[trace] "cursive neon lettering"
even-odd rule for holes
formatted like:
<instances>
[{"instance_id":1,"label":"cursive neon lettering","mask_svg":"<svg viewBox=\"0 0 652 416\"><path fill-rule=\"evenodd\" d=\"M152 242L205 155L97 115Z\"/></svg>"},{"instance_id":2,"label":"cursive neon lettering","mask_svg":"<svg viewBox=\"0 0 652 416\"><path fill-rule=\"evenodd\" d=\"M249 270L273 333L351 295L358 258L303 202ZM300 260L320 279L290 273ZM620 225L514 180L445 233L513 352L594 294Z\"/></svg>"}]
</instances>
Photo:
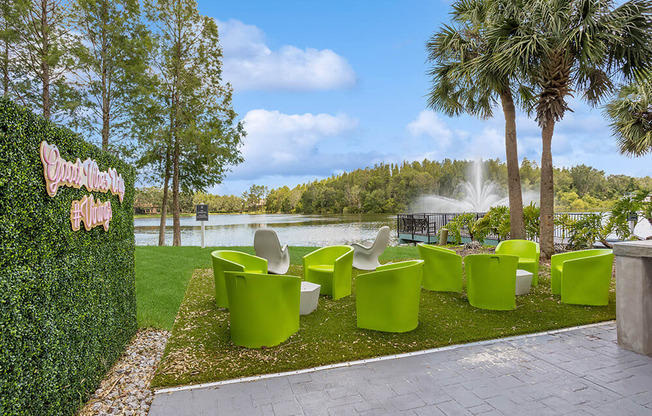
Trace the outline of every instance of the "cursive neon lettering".
<instances>
[{"instance_id":1,"label":"cursive neon lettering","mask_svg":"<svg viewBox=\"0 0 652 416\"><path fill-rule=\"evenodd\" d=\"M40 144L40 155L43 166L46 183L46 188L48 195L52 197L56 196L59 186L67 186L79 189L82 185L89 191L98 191L103 193L110 192L118 197L121 204L123 202L125 191L124 179L115 169L111 168L106 171L100 171L97 162L89 157L82 162L78 157L75 162L67 161L61 157L59 150L56 145L51 145L44 141Z\"/></svg>"},{"instance_id":2,"label":"cursive neon lettering","mask_svg":"<svg viewBox=\"0 0 652 416\"><path fill-rule=\"evenodd\" d=\"M84 196L81 200L73 200L70 212L70 219L73 231L78 231L81 227L81 223L83 223L85 229L89 231L94 227L102 225L105 231L108 231L109 223L112 218L112 210L110 201L102 202L99 200L95 201L93 194Z\"/></svg>"}]
</instances>

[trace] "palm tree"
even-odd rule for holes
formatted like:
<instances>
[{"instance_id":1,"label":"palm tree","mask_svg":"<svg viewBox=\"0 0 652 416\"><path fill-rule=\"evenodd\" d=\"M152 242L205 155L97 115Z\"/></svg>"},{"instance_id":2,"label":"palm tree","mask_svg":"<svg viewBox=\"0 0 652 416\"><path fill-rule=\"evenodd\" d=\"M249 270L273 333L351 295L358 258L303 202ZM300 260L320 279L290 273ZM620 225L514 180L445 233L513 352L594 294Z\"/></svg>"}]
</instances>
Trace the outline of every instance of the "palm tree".
<instances>
[{"instance_id":1,"label":"palm tree","mask_svg":"<svg viewBox=\"0 0 652 416\"><path fill-rule=\"evenodd\" d=\"M569 109L567 98L575 94L594 106L614 90L612 80L618 77L628 80L637 69L648 67L652 57L652 27L650 19L651 5L649 0L631 0L614 9L612 0L529 0L527 8L511 11L517 13L527 13L495 20L487 35L493 45L495 70L509 75L519 71L523 79L527 79L537 90L536 118L542 130L542 147L540 204L541 208L540 239L542 256L548 258L554 253L554 193L551 145L555 123L563 119L565 112ZM508 0L499 0L507 8L512 2Z\"/></svg>"},{"instance_id":2,"label":"palm tree","mask_svg":"<svg viewBox=\"0 0 652 416\"><path fill-rule=\"evenodd\" d=\"M491 0L458 0L453 5L452 17L457 26L444 25L441 30L433 35L427 44L429 59L433 66L428 73L432 78L433 84L428 97L428 107L451 116L456 116L465 113L485 119L493 116L493 109L500 98L505 120L505 140L510 212L510 237L516 239L525 239L525 229L523 215L523 207L518 157L516 131L516 113L513 86L514 77L510 74L502 74L492 69L488 63L492 58L491 49L485 37L487 25L498 11L493 7L496 3Z\"/></svg>"},{"instance_id":3,"label":"palm tree","mask_svg":"<svg viewBox=\"0 0 652 416\"><path fill-rule=\"evenodd\" d=\"M652 152L652 81L649 73L644 73L635 82L621 87L615 99L606 106L606 116L611 121L610 125L618 141L620 152L628 156L642 156Z\"/></svg>"}]
</instances>

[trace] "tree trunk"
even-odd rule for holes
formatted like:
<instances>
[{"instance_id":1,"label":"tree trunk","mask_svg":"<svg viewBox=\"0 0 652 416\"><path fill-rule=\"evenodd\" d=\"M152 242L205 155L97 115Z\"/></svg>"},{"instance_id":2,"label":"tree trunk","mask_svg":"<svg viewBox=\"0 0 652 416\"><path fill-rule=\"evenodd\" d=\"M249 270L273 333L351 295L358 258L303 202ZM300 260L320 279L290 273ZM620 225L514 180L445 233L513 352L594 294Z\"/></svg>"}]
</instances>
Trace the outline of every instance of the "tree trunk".
<instances>
[{"instance_id":1,"label":"tree trunk","mask_svg":"<svg viewBox=\"0 0 652 416\"><path fill-rule=\"evenodd\" d=\"M110 118L110 102L109 98L110 94L107 76L108 71L107 64L108 37L105 28L108 24L107 18L108 20L107 2L102 2L102 13L103 23L101 36L102 36L101 66L102 80L101 78L102 98L102 149L106 151L108 150L109 140Z\"/></svg>"},{"instance_id":2,"label":"tree trunk","mask_svg":"<svg viewBox=\"0 0 652 416\"><path fill-rule=\"evenodd\" d=\"M554 253L554 193L553 170L551 149L551 145L555 122L551 117L542 130L542 147L541 170L540 205L540 244L541 256L548 260Z\"/></svg>"},{"instance_id":3,"label":"tree trunk","mask_svg":"<svg viewBox=\"0 0 652 416\"><path fill-rule=\"evenodd\" d=\"M48 35L49 31L47 18L48 14L48 7L47 0L41 0L41 24L42 46L41 66L42 78L42 88L43 114L44 118L49 120L51 115L50 102L50 69L48 61L49 53L49 40Z\"/></svg>"},{"instance_id":4,"label":"tree trunk","mask_svg":"<svg viewBox=\"0 0 652 416\"><path fill-rule=\"evenodd\" d=\"M179 165L180 145L178 135L175 131L174 140L173 169L173 245L177 246L181 245L180 230L180 218L179 189L180 185L179 176Z\"/></svg>"},{"instance_id":5,"label":"tree trunk","mask_svg":"<svg viewBox=\"0 0 652 416\"><path fill-rule=\"evenodd\" d=\"M102 139L102 148L104 151L108 151L109 140L110 114L109 100L108 96L106 74L103 70L102 79Z\"/></svg>"},{"instance_id":6,"label":"tree trunk","mask_svg":"<svg viewBox=\"0 0 652 416\"><path fill-rule=\"evenodd\" d=\"M506 158L508 181L509 207L510 213L510 239L525 239L525 229L523 213L523 205L518 156L516 129L516 112L511 92L508 88L501 96L502 106L505 119L505 136Z\"/></svg>"},{"instance_id":7,"label":"tree trunk","mask_svg":"<svg viewBox=\"0 0 652 416\"><path fill-rule=\"evenodd\" d=\"M9 92L9 82L10 84L9 67L10 64L9 59L9 41L6 40L2 42L4 47L3 50L2 62L3 70L3 90L4 96L8 96ZM5 20L4 30L8 32L9 28L8 21L6 20L9 16L2 16Z\"/></svg>"},{"instance_id":8,"label":"tree trunk","mask_svg":"<svg viewBox=\"0 0 652 416\"><path fill-rule=\"evenodd\" d=\"M161 246L165 245L165 229L167 213L168 194L170 174L170 148L168 144L166 151L165 172L164 180L163 197L161 211L161 216L159 230L159 241L158 245Z\"/></svg>"}]
</instances>

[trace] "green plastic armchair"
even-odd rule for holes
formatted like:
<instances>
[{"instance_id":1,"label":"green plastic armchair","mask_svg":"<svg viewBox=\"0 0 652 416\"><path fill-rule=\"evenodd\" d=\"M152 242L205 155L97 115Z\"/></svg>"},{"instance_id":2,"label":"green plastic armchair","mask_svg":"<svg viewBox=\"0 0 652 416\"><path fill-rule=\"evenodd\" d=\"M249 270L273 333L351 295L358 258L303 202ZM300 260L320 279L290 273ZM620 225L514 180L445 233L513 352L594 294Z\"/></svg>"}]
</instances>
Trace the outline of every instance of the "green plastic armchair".
<instances>
[{"instance_id":1,"label":"green plastic armchair","mask_svg":"<svg viewBox=\"0 0 652 416\"><path fill-rule=\"evenodd\" d=\"M216 250L211 253L213 266L215 285L215 294L217 306L224 308L229 308L229 301L226 289L224 275L226 271L248 272L257 273L268 273L267 260L262 258L251 255L243 252L228 250Z\"/></svg>"},{"instance_id":2,"label":"green plastic armchair","mask_svg":"<svg viewBox=\"0 0 652 416\"><path fill-rule=\"evenodd\" d=\"M462 257L452 250L437 246L420 243L418 247L420 258L424 260L422 286L428 290L437 291L462 292Z\"/></svg>"},{"instance_id":3,"label":"green plastic armchair","mask_svg":"<svg viewBox=\"0 0 652 416\"><path fill-rule=\"evenodd\" d=\"M495 249L496 254L506 254L517 255L519 258L518 267L516 268L531 272L533 274L532 283L533 286L538 286L538 273L540 254L540 247L538 243L532 241L515 239L500 242Z\"/></svg>"},{"instance_id":4,"label":"green plastic armchair","mask_svg":"<svg viewBox=\"0 0 652 416\"><path fill-rule=\"evenodd\" d=\"M299 330L299 322L301 279L297 276L234 272L229 271L224 273L230 308L229 315L231 339L235 344L251 348L269 347L277 345L284 341Z\"/></svg>"},{"instance_id":5,"label":"green plastic armchair","mask_svg":"<svg viewBox=\"0 0 652 416\"><path fill-rule=\"evenodd\" d=\"M609 289L612 275L614 256L612 250L598 249L592 249L556 254L551 257L551 290L553 294L560 295L563 303L600 306L608 304Z\"/></svg>"},{"instance_id":6,"label":"green plastic armchair","mask_svg":"<svg viewBox=\"0 0 652 416\"><path fill-rule=\"evenodd\" d=\"M516 273L519 257L514 255L498 254L477 254L473 255L467 255L464 259L466 269L467 291L469 302L472 306L485 309L500 310L508 310L515 309L515 295Z\"/></svg>"},{"instance_id":7,"label":"green plastic armchair","mask_svg":"<svg viewBox=\"0 0 652 416\"><path fill-rule=\"evenodd\" d=\"M375 272L358 275L356 279L356 304L357 326L362 328L390 332L406 332L415 329L418 325L419 305L420 301L423 260L413 260L378 266Z\"/></svg>"},{"instance_id":8,"label":"green plastic armchair","mask_svg":"<svg viewBox=\"0 0 652 416\"><path fill-rule=\"evenodd\" d=\"M318 249L308 254L303 257L304 276L306 281L321 285L320 294L331 295L333 300L347 296L351 294L351 281L353 252L353 248L345 245L339 246L331 246Z\"/></svg>"}]
</instances>

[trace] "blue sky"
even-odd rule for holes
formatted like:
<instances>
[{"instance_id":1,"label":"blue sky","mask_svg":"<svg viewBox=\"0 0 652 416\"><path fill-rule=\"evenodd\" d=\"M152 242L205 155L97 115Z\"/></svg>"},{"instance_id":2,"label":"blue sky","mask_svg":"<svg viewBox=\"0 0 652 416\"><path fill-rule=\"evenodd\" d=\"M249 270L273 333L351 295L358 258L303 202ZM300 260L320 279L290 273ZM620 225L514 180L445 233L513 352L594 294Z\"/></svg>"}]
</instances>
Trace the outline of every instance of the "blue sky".
<instances>
[{"instance_id":1,"label":"blue sky","mask_svg":"<svg viewBox=\"0 0 652 416\"><path fill-rule=\"evenodd\" d=\"M404 160L441 159L504 158L503 112L497 107L495 119L483 121L468 117L450 118L427 109L425 96L429 88L425 44L434 31L449 20L450 3L442 0L270 1L234 0L200 1L200 13L217 19L224 53L224 78L234 86L234 108L245 122L246 136L242 150L245 162L233 168L222 184L210 189L211 193L240 195L254 183L272 188L295 185L382 162L400 163ZM648 157L632 159L619 155L613 138L600 109L591 109L576 99L571 99L570 106L574 111L557 124L553 141L553 162L557 167L584 163L613 174L652 175L652 158ZM540 131L533 120L520 114L517 121L520 157L540 161Z\"/></svg>"}]
</instances>

